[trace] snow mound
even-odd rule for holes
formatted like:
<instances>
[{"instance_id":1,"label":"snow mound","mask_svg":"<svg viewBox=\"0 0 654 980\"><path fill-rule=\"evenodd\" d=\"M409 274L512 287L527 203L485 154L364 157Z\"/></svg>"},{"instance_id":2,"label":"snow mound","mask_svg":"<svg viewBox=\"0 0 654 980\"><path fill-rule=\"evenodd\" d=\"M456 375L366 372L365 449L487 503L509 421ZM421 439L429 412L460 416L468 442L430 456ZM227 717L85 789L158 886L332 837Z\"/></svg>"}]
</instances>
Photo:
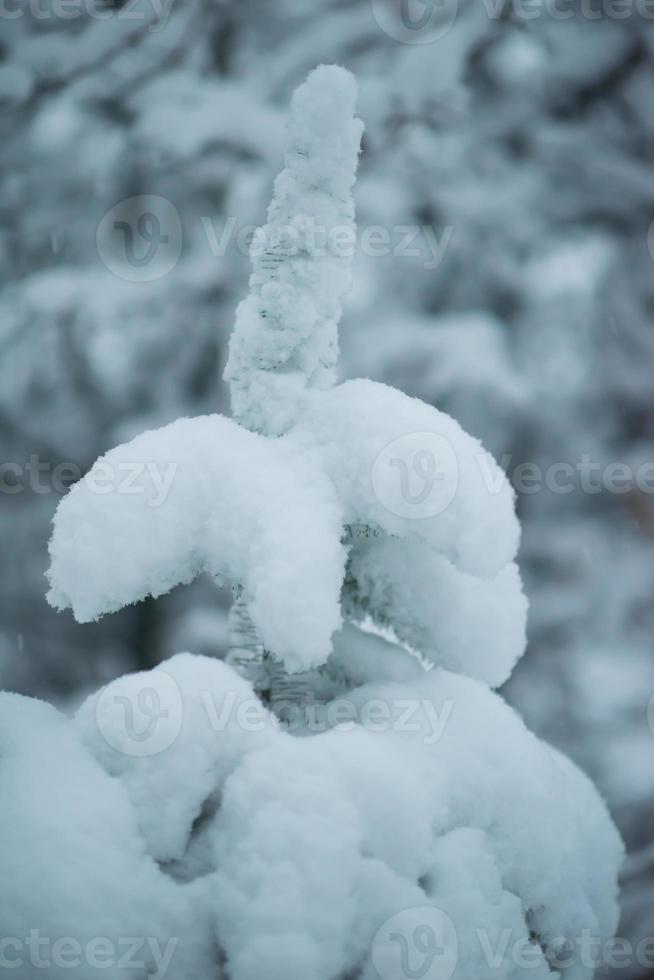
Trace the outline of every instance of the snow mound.
<instances>
[{"instance_id":1,"label":"snow mound","mask_svg":"<svg viewBox=\"0 0 654 980\"><path fill-rule=\"evenodd\" d=\"M12 695L1 695L0 768L4 788L0 840L0 872L5 883L0 911L6 935L21 936L38 927L47 938L74 937L82 946L96 937L144 936L160 940L159 954L170 937L179 937L165 975L180 980L199 975L251 980L263 976L291 980L402 976L399 957L418 929L435 929L454 980L510 980L527 975L591 980L592 971L576 956L584 933L605 943L617 924L617 876L622 844L592 784L570 763L530 734L516 714L483 684L436 668L400 682L366 684L349 693L325 729L296 737L278 728L264 708L256 719L238 709L249 702L249 686L224 664L184 653L149 674L120 679L86 703L73 724L45 705ZM138 709L144 684L163 695L162 674L175 684L180 699L158 703L156 752L134 755L141 733L126 706ZM391 665L389 645L381 641L381 657ZM114 979L128 974L117 967L102 974ZM71 971L53 969L48 975L61 980ZM87 962L79 976L96 975ZM147 968L160 980L153 958ZM566 942L565 968L558 966ZM27 980L30 968L14 974ZM205 715L208 698L216 710Z\"/></svg>"},{"instance_id":2,"label":"snow mound","mask_svg":"<svg viewBox=\"0 0 654 980\"><path fill-rule=\"evenodd\" d=\"M156 669L120 677L88 698L77 712L76 727L82 741L107 772L122 779L150 854L161 863L182 860L196 822L215 791L246 753L261 743L264 727L270 727L267 710L258 702L251 685L222 662L181 652ZM262 716L258 728L250 732L233 723L235 718L255 717L257 712ZM136 710L132 726L124 711Z\"/></svg>"},{"instance_id":3,"label":"snow mound","mask_svg":"<svg viewBox=\"0 0 654 980\"><path fill-rule=\"evenodd\" d=\"M588 979L593 972L575 959L583 932L608 940L617 924L616 880L622 845L591 783L567 761L532 736L511 709L483 685L438 669L409 684L369 685L351 693L347 701L356 707L358 724L311 738L281 738L251 756L228 778L215 824L215 904L218 934L228 957L228 974L235 980L253 980L265 960L273 977L324 979L358 971L372 979L385 921L414 912L415 926L443 913L453 925L455 979L531 976L547 977L563 941L573 943L565 976ZM527 950L532 962L522 971L515 949ZM508 946L499 940L506 929L512 940Z\"/></svg>"},{"instance_id":4,"label":"snow mound","mask_svg":"<svg viewBox=\"0 0 654 980\"><path fill-rule=\"evenodd\" d=\"M349 696L358 711L359 726L306 739L285 738L252 755L229 777L215 827L217 929L228 956L228 973L236 980L253 980L264 956L274 977L327 979L361 969L363 977L377 977L371 961L379 952L373 937L388 919L414 909L416 926L443 912L452 921L456 940L454 978L551 976L549 963L564 940L575 944L584 931L607 940L617 925L616 876L623 848L593 786L576 769L529 733L513 711L481 684L439 670L425 675L419 683L363 687ZM516 945L532 955L524 974L514 960ZM565 976L590 977L593 973L577 962ZM364 719L375 704L377 732L366 728ZM510 932L509 948L499 942L504 929ZM387 720L381 731L379 705ZM489 948L500 958L489 963Z\"/></svg>"},{"instance_id":5,"label":"snow mound","mask_svg":"<svg viewBox=\"0 0 654 980\"><path fill-rule=\"evenodd\" d=\"M0 917L3 940L3 960L12 964L8 969L17 980L84 978L95 976L116 980L139 976L186 980L190 976L209 976L212 968L210 920L198 886L179 887L163 874L147 851L123 785L109 776L84 749L67 719L45 703L4 692L0 696L0 781L3 801L0 813Z\"/></svg>"}]
</instances>

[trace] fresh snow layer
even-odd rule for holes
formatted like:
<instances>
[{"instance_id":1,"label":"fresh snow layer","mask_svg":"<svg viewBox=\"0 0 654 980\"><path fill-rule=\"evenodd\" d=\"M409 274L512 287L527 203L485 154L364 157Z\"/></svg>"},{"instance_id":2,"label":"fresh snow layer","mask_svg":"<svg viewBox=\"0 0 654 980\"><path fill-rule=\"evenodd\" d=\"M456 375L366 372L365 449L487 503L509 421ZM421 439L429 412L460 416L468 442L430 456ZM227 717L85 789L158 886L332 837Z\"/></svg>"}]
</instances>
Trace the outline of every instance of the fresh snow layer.
<instances>
[{"instance_id":1,"label":"fresh snow layer","mask_svg":"<svg viewBox=\"0 0 654 980\"><path fill-rule=\"evenodd\" d=\"M82 741L107 772L120 778L125 787L150 854L158 861L164 863L181 860L188 846L192 828L215 789L242 760L246 753L262 742L263 733L245 731L232 724L228 737L222 738L220 731L238 712L240 707L255 704L255 696L251 685L222 662L188 654L179 654L155 670L125 675L88 698L76 714L75 725ZM148 701L142 700L144 713L150 708L168 713L164 716L157 715L156 754L141 754L133 751L133 732L125 724L125 704L138 704L143 691L148 691ZM214 738L206 738L208 724L216 727ZM159 801L156 807L151 806L154 799Z\"/></svg>"},{"instance_id":2,"label":"fresh snow layer","mask_svg":"<svg viewBox=\"0 0 654 980\"><path fill-rule=\"evenodd\" d=\"M491 580L481 579L460 571L445 558L429 550L422 542L384 537L357 542L351 552L350 573L356 582L356 589L346 601L346 610L355 620L365 613L378 623L391 628L398 639L434 663L463 674L485 680L492 687L499 687L508 679L515 664L525 649L527 600L522 591L519 572L516 563L509 564Z\"/></svg>"},{"instance_id":3,"label":"fresh snow layer","mask_svg":"<svg viewBox=\"0 0 654 980\"><path fill-rule=\"evenodd\" d=\"M336 486L349 522L377 526L392 536L416 538L451 560L458 568L482 577L492 577L515 558L519 541L519 525L514 510L514 494L511 485L490 454L449 415L392 387L364 379L355 379L324 392L308 393L295 432L298 441L322 448L328 472Z\"/></svg>"},{"instance_id":4,"label":"fresh snow layer","mask_svg":"<svg viewBox=\"0 0 654 980\"><path fill-rule=\"evenodd\" d=\"M523 649L526 604L513 560L520 537L511 488L492 458L448 416L385 385L355 380L326 391L307 394L301 420L285 437L268 440L218 415L180 420L106 453L60 503L54 522L48 600L59 609L70 606L81 623L151 595L158 596L204 571L242 586L262 642L293 671L324 664L331 649L331 636L341 623L341 591L346 569L345 527L364 527L381 536L352 550L348 612L355 619L366 612L379 622L392 625L399 637L436 662L496 685L505 681ZM427 511L414 512L398 493L403 475L426 444L439 478L431 485Z\"/></svg>"},{"instance_id":5,"label":"fresh snow layer","mask_svg":"<svg viewBox=\"0 0 654 980\"><path fill-rule=\"evenodd\" d=\"M150 976L162 980L160 967L172 955L166 974L167 980L187 980L192 976L212 976L211 923L199 883L182 888L161 872L148 850L124 784L107 773L83 747L69 721L48 704L4 692L0 696L0 914L3 962L11 964L6 973L19 980L103 977L110 980ZM131 951L130 936L141 940L135 960L145 963L140 972L120 965ZM182 935L184 942L169 943Z\"/></svg>"},{"instance_id":6,"label":"fresh snow layer","mask_svg":"<svg viewBox=\"0 0 654 980\"><path fill-rule=\"evenodd\" d=\"M321 65L293 95L284 169L277 178L267 222L252 242L250 292L238 309L225 377L230 384L235 422L216 416L181 420L106 453L61 502L54 520L48 599L59 610L70 606L79 621L89 621L150 595L157 596L205 571L240 588L263 646L294 673L326 663L344 614L357 622L368 615L434 662L499 686L523 651L526 607L514 561L520 536L512 490L492 457L449 416L388 386L360 379L334 387L340 305L349 286L355 229L352 193L363 127L355 115L356 82L345 68Z\"/></svg>"},{"instance_id":7,"label":"fresh snow layer","mask_svg":"<svg viewBox=\"0 0 654 980\"><path fill-rule=\"evenodd\" d=\"M162 429L146 433L104 455L63 500L55 517L51 553L49 601L59 609L71 605L78 622L88 621L150 595L159 596L178 584L189 582L201 571L242 584L252 617L267 647L283 656L288 667L298 669L324 662L330 650L330 636L340 625L339 593L347 555L341 543L342 512L332 485L320 468L312 465L310 454L292 454L286 445L258 436L219 415L180 420Z\"/></svg>"},{"instance_id":8,"label":"fresh snow layer","mask_svg":"<svg viewBox=\"0 0 654 980\"><path fill-rule=\"evenodd\" d=\"M277 176L267 224L258 230L251 245L252 271L249 296L239 305L224 378L230 383L234 416L248 428L276 435L286 431L294 420L298 401L305 388L324 388L334 383L338 348L338 326L343 298L351 284L351 263L355 241L354 208L351 191L355 178L363 124L355 117L356 83L351 73L337 66L321 65L293 95L284 170Z\"/></svg>"},{"instance_id":9,"label":"fresh snow layer","mask_svg":"<svg viewBox=\"0 0 654 980\"><path fill-rule=\"evenodd\" d=\"M0 778L4 792L0 822L0 917L5 935L24 937L34 928L48 938L73 937L84 945L94 937L148 936L162 943L177 939L166 977L182 980L195 976L250 980L325 980L356 975L372 980L381 961L392 976L399 945L388 937L445 915L452 926L440 936L455 980L557 976L548 963L565 937L577 947L584 930L603 944L612 936L617 921L616 880L623 847L594 787L574 766L529 733L515 713L483 684L439 669L416 673L402 682L369 683L347 694L348 721L339 709L340 726L298 736L283 731L262 705L254 713L248 685L222 663L184 654L149 673L118 679L85 703L73 724L42 703L4 693L0 713ZM154 751L138 754L143 692L158 692ZM378 642L387 670L392 661L388 644L371 636L343 660L368 673L372 645ZM115 966L101 971L85 965L78 970L52 968L47 976L126 977L134 974ZM573 957L564 973L566 980L590 980L592 971ZM513 952L519 943L531 953L523 969ZM12 975L33 980L29 964ZM150 975L160 977L150 959Z\"/></svg>"},{"instance_id":10,"label":"fresh snow layer","mask_svg":"<svg viewBox=\"0 0 654 980\"><path fill-rule=\"evenodd\" d=\"M284 438L268 439L217 415L181 420L108 452L59 504L52 535L49 601L58 608L71 606L78 621L88 621L149 595L158 596L204 571L242 586L255 625L266 647L296 671L324 664L331 650L331 637L342 623L341 598L348 554L343 541L346 528L365 528L374 536L361 544L355 533L347 579L346 610L356 620L367 613L435 662L497 685L504 681L524 648L526 604L513 560L520 535L510 486L491 457L448 416L389 387L368 381L352 381L330 390L306 394L301 420ZM398 495L402 475L426 446L438 475L428 487L427 510L417 512Z\"/></svg>"}]
</instances>

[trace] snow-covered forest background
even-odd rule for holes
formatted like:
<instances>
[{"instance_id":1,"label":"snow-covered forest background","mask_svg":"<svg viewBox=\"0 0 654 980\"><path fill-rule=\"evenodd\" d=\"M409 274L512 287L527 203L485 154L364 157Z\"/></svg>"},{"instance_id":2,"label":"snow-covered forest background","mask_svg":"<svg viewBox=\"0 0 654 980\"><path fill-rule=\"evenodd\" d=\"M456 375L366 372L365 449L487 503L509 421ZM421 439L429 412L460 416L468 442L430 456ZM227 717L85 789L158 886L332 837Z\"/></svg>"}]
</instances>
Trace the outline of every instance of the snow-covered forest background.
<instances>
[{"instance_id":1,"label":"snow-covered forest background","mask_svg":"<svg viewBox=\"0 0 654 980\"><path fill-rule=\"evenodd\" d=\"M654 7L643 2L518 3L484 0L418 5L405 24L386 0L278 0L274 3L197 0L55 3L33 2L0 11L0 99L2 103L0 275L0 387L2 588L0 592L0 687L70 706L116 675L153 666L180 650L224 657L230 596L205 579L83 627L45 602L49 523L64 492L107 448L181 416L230 411L222 372L236 304L244 294L249 272L248 235L263 219L282 156L285 114L291 91L318 62L338 62L356 73L366 129L355 195L358 230L353 282L341 325L341 374L388 382L452 414L496 456L515 484L523 535L519 559L530 604L528 650L503 693L535 732L566 752L590 774L605 797L627 843L621 934L633 940L651 934L654 917L654 707L654 456ZM140 232L142 241L105 235L109 211ZM130 201L145 195L156 220L139 224ZM645 976L636 965L619 975Z\"/></svg>"}]
</instances>

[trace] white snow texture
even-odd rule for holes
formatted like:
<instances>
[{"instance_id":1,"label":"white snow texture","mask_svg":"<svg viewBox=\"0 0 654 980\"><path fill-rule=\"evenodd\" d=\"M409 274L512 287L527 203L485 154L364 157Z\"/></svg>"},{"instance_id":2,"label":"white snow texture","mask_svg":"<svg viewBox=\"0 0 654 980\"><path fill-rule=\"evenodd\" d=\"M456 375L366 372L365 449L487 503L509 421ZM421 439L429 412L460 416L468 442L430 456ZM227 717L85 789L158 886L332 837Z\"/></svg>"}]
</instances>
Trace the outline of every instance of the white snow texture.
<instances>
[{"instance_id":1,"label":"white snow texture","mask_svg":"<svg viewBox=\"0 0 654 980\"><path fill-rule=\"evenodd\" d=\"M251 687L222 662L182 653L151 672L122 677L88 700L72 723L45 704L5 693L0 698L0 766L4 801L0 817L0 916L5 936L27 937L32 929L49 942L39 953L51 961L49 977L164 977L181 980L198 977L237 980L327 980L356 974L374 980L380 957L399 955L395 944L384 945L377 932L393 915L423 917L430 907L448 915L455 927L448 954L456 960L454 980L506 980L524 975L512 952L521 941L531 952L529 976L558 976L547 964L565 938L574 944L584 931L606 942L617 922L616 879L622 846L600 799L586 777L528 732L515 713L484 684L438 669L425 672L414 662L407 680L371 682L350 692L334 716L341 726L299 737L284 730L256 699ZM139 714L143 692L160 691L152 754L138 755L145 714ZM60 937L74 937L83 949L79 969L56 966L53 942ZM139 955L148 962L140 973L116 962L124 937L148 937ZM353 641L344 659L356 674L357 651L380 646L379 657L393 674L387 642L368 635L363 645ZM36 973L24 946L4 950L18 980L33 980ZM108 939L101 970L85 951L96 936ZM565 977L576 980L592 976L585 964L569 957ZM364 653L358 671L366 675L375 658ZM399 965L382 979L407 980Z\"/></svg>"},{"instance_id":2,"label":"white snow texture","mask_svg":"<svg viewBox=\"0 0 654 980\"><path fill-rule=\"evenodd\" d=\"M336 329L350 277L350 261L314 236L315 229L354 229L353 186L362 128L354 113L356 86L352 75L337 66L320 66L293 97L285 170L278 177L266 227L260 230L266 249L254 255L249 297L239 308L227 369L237 422L217 416L181 420L106 453L58 506L50 548L49 601L59 609L70 606L79 622L91 620L149 595L158 596L204 571L242 588L254 624L266 648L293 673L325 664L344 614L355 621L369 615L438 664L501 685L524 650L526 606L514 560L519 538L511 488L492 458L447 415L388 386L361 379L331 388L337 351ZM373 543L361 545L361 534L381 536Z\"/></svg>"},{"instance_id":3,"label":"white snow texture","mask_svg":"<svg viewBox=\"0 0 654 980\"><path fill-rule=\"evenodd\" d=\"M296 402L307 385L325 389L333 383L338 352L337 330L343 296L351 286L350 262L354 246L354 206L351 194L364 124L354 116L356 85L353 75L333 65L317 67L293 96L287 137L286 166L277 178L267 224L258 230L251 247L253 271L250 281L250 295L239 305L225 376L231 382L233 415L246 426L275 435L285 431L292 421Z\"/></svg>"},{"instance_id":4,"label":"white snow texture","mask_svg":"<svg viewBox=\"0 0 654 980\"><path fill-rule=\"evenodd\" d=\"M353 222L351 192L362 128L354 116L355 82L343 69L322 66L294 96L286 161L262 236L271 246L254 258L250 297L240 306L227 369L236 421L217 416L181 420L108 452L61 502L54 520L48 601L84 622L189 581L202 571L240 587L262 642L291 671L302 671L315 695L313 727L306 716L300 732L284 729L230 666L184 653L148 673L122 677L87 700L71 723L44 705L4 694L0 722L0 765L6 802L0 812L0 916L7 935L22 936L37 926L46 936L150 936L148 975L163 978L155 957L171 937L177 941L166 977L241 980L409 980L401 952L433 914L450 917L438 939L455 980L509 980L524 976L588 980L593 972L577 954L584 932L604 943L617 924L617 874L623 847L603 804L585 775L533 736L492 688L504 683L524 649L526 605L515 560L519 539L512 489L492 458L450 416L382 384L360 379L332 387L341 302L349 281L349 262L333 253L312 254L307 230L312 220L328 228ZM283 226L296 228L298 249L285 253ZM567 940L573 951L559 970L557 953ZM530 951L528 969L514 951ZM124 975L116 963L104 977Z\"/></svg>"},{"instance_id":5,"label":"white snow texture","mask_svg":"<svg viewBox=\"0 0 654 980\"><path fill-rule=\"evenodd\" d=\"M157 596L205 571L243 586L253 620L267 648L294 671L320 666L329 656L332 635L341 624L340 598L348 554L342 540L345 527L364 526L384 535L352 550L351 572L356 578L358 596L346 604L353 618L366 611L437 663L500 685L523 651L526 604L513 562L519 538L511 488L489 455L448 416L387 386L361 380L305 394L302 420L283 437L270 440L218 415L179 421L108 452L59 504L52 536L49 601L59 608L71 606L78 621L85 622L149 595ZM441 436L453 455L446 457L445 479L433 485L448 503L443 511L417 519L389 509L398 481L398 466L375 467L375 461L392 442L395 458L410 466L424 434ZM484 481L488 472L502 483L494 490Z\"/></svg>"}]
</instances>

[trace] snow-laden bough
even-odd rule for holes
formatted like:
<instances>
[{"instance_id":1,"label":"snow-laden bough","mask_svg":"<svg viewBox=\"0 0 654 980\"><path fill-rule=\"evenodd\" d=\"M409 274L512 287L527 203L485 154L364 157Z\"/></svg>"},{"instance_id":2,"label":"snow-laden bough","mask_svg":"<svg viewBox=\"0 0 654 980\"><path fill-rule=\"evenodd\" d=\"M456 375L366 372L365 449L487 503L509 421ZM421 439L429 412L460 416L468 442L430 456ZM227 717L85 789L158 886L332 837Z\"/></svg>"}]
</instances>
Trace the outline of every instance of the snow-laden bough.
<instances>
[{"instance_id":1,"label":"snow-laden bough","mask_svg":"<svg viewBox=\"0 0 654 980\"><path fill-rule=\"evenodd\" d=\"M434 661L497 685L505 681L523 649L526 606L514 560L520 535L510 486L490 455L449 416L388 386L361 379L333 387L341 304L350 282L350 255L342 250L335 232L355 231L352 197L362 126L354 114L355 80L342 69L324 65L312 73L293 99L285 168L277 180L267 223L253 243L250 295L239 308L226 373L231 388L235 421L216 416L180 420L107 452L61 502L53 523L48 601L58 609L70 608L81 623L188 582L204 571L237 587L264 647L291 672L324 665L343 618L374 617ZM428 501L427 508L414 505L412 478ZM360 548L361 537L380 537L380 547ZM417 463L427 460L434 476L415 474ZM375 554L393 559L382 571ZM471 603L478 603L479 615L470 617ZM412 567L411 587L404 571Z\"/></svg>"}]
</instances>

